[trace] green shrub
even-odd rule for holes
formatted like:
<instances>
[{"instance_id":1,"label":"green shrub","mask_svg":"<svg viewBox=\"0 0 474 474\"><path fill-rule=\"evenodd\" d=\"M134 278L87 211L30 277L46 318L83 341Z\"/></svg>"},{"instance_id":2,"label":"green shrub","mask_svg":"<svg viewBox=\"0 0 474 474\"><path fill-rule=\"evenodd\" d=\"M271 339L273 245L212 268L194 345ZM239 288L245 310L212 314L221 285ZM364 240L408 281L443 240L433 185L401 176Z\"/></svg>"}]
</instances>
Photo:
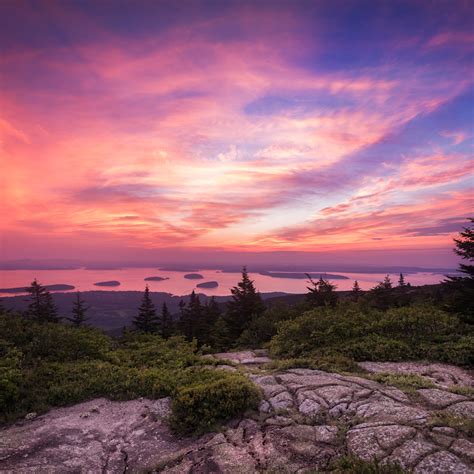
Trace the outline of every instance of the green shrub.
<instances>
[{"instance_id":1,"label":"green shrub","mask_svg":"<svg viewBox=\"0 0 474 474\"><path fill-rule=\"evenodd\" d=\"M422 352L426 354L426 358L443 362L466 366L474 367L474 335L470 334L457 338L436 344L421 343Z\"/></svg>"},{"instance_id":2,"label":"green shrub","mask_svg":"<svg viewBox=\"0 0 474 474\"><path fill-rule=\"evenodd\" d=\"M453 393L465 396L472 398L474 398L474 387L465 386L453 385L449 387L449 391Z\"/></svg>"},{"instance_id":3,"label":"green shrub","mask_svg":"<svg viewBox=\"0 0 474 474\"><path fill-rule=\"evenodd\" d=\"M59 324L36 324L21 318L0 316L0 328L4 329L5 341L0 340L0 412L6 421L16 419L31 411L42 412L54 406L64 406L99 397L106 397L113 400L127 400L139 397L158 398L169 396L173 399L173 425L183 433L190 433L195 429L200 432L256 406L259 392L255 386L243 376L205 368L209 361L201 358L194 343L188 343L181 337L173 337L167 340L155 335L128 333L119 341L114 342L99 331L88 328L75 328Z\"/></svg>"},{"instance_id":4,"label":"green shrub","mask_svg":"<svg viewBox=\"0 0 474 474\"><path fill-rule=\"evenodd\" d=\"M14 406L18 400L20 393L19 387L21 379L20 363L22 355L20 351L6 341L0 339L0 413L5 410Z\"/></svg>"},{"instance_id":5,"label":"green shrub","mask_svg":"<svg viewBox=\"0 0 474 474\"><path fill-rule=\"evenodd\" d=\"M86 327L78 328L61 324L49 323L40 324L18 316L8 315L0 315L0 333L4 339L15 345L24 355L26 359L37 359L53 361L71 361L85 358L94 359L104 359L112 344L112 339L97 329Z\"/></svg>"},{"instance_id":6,"label":"green shrub","mask_svg":"<svg viewBox=\"0 0 474 474\"><path fill-rule=\"evenodd\" d=\"M261 395L258 390L246 377L236 374L221 373L221 379L206 383L201 382L194 385L184 387L179 389L172 403L173 416L172 421L172 426L177 433L187 434L191 432L199 433L213 429L219 423L240 415L248 409L256 409Z\"/></svg>"},{"instance_id":7,"label":"green shrub","mask_svg":"<svg viewBox=\"0 0 474 474\"><path fill-rule=\"evenodd\" d=\"M435 385L429 380L424 377L414 374L406 374L384 373L378 373L376 374L366 375L366 377L377 382L387 385L396 387L406 392L412 393L418 389L427 388L435 388Z\"/></svg>"},{"instance_id":8,"label":"green shrub","mask_svg":"<svg viewBox=\"0 0 474 474\"><path fill-rule=\"evenodd\" d=\"M199 364L201 360L197 353L197 346L196 341L191 342L187 342L183 336L177 336L165 339L157 335L136 333L128 333L126 337L122 340L120 346L109 355L115 363L132 367L140 366L155 367L163 367L179 369Z\"/></svg>"},{"instance_id":9,"label":"green shrub","mask_svg":"<svg viewBox=\"0 0 474 474\"><path fill-rule=\"evenodd\" d=\"M329 372L360 372L362 369L356 364L354 360L339 354L334 354L332 355L318 356L303 358L283 359L275 360L265 365L264 368L270 370L285 370L293 368L306 368L316 370L321 370Z\"/></svg>"},{"instance_id":10,"label":"green shrub","mask_svg":"<svg viewBox=\"0 0 474 474\"><path fill-rule=\"evenodd\" d=\"M295 318L300 314L298 306L291 306L280 304L266 309L262 315L256 318L252 319L248 328L244 330L237 341L237 347L253 348L257 348L270 341L273 336L277 333L277 329L278 323Z\"/></svg>"},{"instance_id":11,"label":"green shrub","mask_svg":"<svg viewBox=\"0 0 474 474\"><path fill-rule=\"evenodd\" d=\"M412 347L407 343L402 341L381 336L373 333L356 340L348 341L347 344L341 346L341 352L357 360L374 361L399 361L414 358Z\"/></svg>"},{"instance_id":12,"label":"green shrub","mask_svg":"<svg viewBox=\"0 0 474 474\"><path fill-rule=\"evenodd\" d=\"M469 366L474 365L474 355L472 349L474 338L473 329L462 324L456 316L445 313L433 306L421 305L389 309L385 312L359 306L354 304L347 304L332 308L319 308L309 311L294 319L279 323L277 334L271 339L270 350L274 356L284 358L309 358L325 355L340 354L350 359L361 360L393 361L423 359L435 360Z\"/></svg>"},{"instance_id":13,"label":"green shrub","mask_svg":"<svg viewBox=\"0 0 474 474\"><path fill-rule=\"evenodd\" d=\"M448 412L441 411L431 416L431 417L428 421L428 425L432 427L449 427L454 429L458 432L463 434L469 438L474 437L474 419L467 417L453 414Z\"/></svg>"}]
</instances>

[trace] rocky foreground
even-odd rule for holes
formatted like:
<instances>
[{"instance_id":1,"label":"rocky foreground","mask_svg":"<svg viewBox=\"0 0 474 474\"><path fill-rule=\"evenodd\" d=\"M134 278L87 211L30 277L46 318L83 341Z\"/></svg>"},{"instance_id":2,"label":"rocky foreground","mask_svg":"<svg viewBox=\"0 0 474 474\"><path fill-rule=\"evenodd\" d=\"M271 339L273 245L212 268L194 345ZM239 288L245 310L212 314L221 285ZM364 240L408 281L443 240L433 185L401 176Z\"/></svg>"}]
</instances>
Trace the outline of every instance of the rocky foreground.
<instances>
[{"instance_id":1,"label":"rocky foreground","mask_svg":"<svg viewBox=\"0 0 474 474\"><path fill-rule=\"evenodd\" d=\"M405 469L417 473L474 473L474 442L450 420L467 420L474 417L474 402L467 389L453 390L453 387L474 387L474 377L459 368L438 364L404 363L361 363L368 372L412 373L424 377L432 383L434 387L415 390L410 394L359 376L343 375L308 369L292 369L272 373L258 367L269 360L264 355L251 352L241 352L216 355L235 364L220 366L225 370L244 370L262 390L264 395L258 413L230 423L222 431L197 438L178 438L169 431L166 421L170 412L169 399L116 402L99 399L65 408L55 409L42 416L16 424L0 431L0 472L66 473L71 472L111 473L122 472L208 473L287 472L325 471L332 462L342 455L352 455L368 461L376 459L382 463L397 463Z\"/></svg>"}]
</instances>

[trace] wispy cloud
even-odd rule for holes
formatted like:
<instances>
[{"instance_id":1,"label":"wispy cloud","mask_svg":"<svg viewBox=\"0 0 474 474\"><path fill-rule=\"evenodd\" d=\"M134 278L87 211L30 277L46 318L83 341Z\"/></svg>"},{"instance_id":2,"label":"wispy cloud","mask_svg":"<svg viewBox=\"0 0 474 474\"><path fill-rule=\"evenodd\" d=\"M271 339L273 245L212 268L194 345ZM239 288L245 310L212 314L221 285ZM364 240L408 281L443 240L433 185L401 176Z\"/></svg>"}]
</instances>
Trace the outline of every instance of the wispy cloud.
<instances>
[{"instance_id":1,"label":"wispy cloud","mask_svg":"<svg viewBox=\"0 0 474 474\"><path fill-rule=\"evenodd\" d=\"M406 33L381 12L369 12L368 31L353 31L348 10L334 12L329 3L306 9L285 1L271 9L263 5L229 3L216 10L203 1L202 9L190 8L185 20L162 6L166 21L159 21L160 4L150 10L153 21L120 5L117 15L136 15L137 28L131 30L108 20L98 5L88 11L79 5L52 3L38 9L23 5L20 13L26 25L43 25L42 34L10 31L0 63L3 84L0 94L0 151L4 175L2 232L34 235L45 233L81 240L84 231L129 247L162 248L179 244L186 248L271 249L298 247L305 249L342 245L417 246L448 245L462 211L468 211L462 196L470 191L472 140L466 96L470 97L469 30L461 12L446 19L440 10L431 12L445 22L441 26L426 20L426 35L414 27ZM423 21L432 7L422 2L412 12ZM383 55L375 47L372 59L365 59L366 44L379 43L383 46ZM338 30L348 34L338 38L328 26L328 13ZM347 57L347 44L353 42L352 57ZM388 27L382 36L379 30L381 23Z\"/></svg>"}]
</instances>

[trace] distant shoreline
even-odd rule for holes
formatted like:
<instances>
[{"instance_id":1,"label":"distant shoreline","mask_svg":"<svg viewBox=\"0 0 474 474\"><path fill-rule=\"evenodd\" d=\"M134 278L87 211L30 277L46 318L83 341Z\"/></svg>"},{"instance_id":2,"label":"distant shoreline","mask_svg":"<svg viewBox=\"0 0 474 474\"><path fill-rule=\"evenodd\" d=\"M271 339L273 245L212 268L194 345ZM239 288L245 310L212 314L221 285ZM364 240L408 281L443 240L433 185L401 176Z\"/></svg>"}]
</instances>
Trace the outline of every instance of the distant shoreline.
<instances>
[{"instance_id":1,"label":"distant shoreline","mask_svg":"<svg viewBox=\"0 0 474 474\"><path fill-rule=\"evenodd\" d=\"M343 275L333 274L322 272L313 273L295 272L259 272L260 275L267 276L274 278L293 279L308 279L308 276L313 279L318 279L320 278L332 280L347 280L351 278Z\"/></svg>"}]
</instances>

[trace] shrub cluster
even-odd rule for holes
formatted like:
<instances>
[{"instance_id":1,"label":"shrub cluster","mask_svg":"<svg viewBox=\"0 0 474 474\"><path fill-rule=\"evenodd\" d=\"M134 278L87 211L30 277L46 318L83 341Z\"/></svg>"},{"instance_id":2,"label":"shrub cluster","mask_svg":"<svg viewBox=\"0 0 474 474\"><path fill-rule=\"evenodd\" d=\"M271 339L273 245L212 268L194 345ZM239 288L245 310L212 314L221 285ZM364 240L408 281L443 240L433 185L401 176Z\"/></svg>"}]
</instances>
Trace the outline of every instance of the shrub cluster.
<instances>
[{"instance_id":1,"label":"shrub cluster","mask_svg":"<svg viewBox=\"0 0 474 474\"><path fill-rule=\"evenodd\" d=\"M157 335L126 333L121 341L115 341L97 330L90 328L78 328L55 323L35 323L14 315L0 315L0 413L6 421L11 421L32 411L41 412L51 407L68 405L97 397L105 397L115 400L125 400L139 397L158 398L170 396L173 402L172 426L181 433L202 432L255 406L259 397L258 389L247 379L240 375L202 367L210 362L201 358L194 342L186 342L183 337L172 337L166 340Z\"/></svg>"},{"instance_id":2,"label":"shrub cluster","mask_svg":"<svg viewBox=\"0 0 474 474\"><path fill-rule=\"evenodd\" d=\"M339 354L356 360L391 361L422 359L434 360L469 366L474 365L474 355L472 351L474 344L474 332L454 315L446 313L435 307L427 305L418 305L399 308L392 308L384 312L374 309L366 308L362 310L358 305L349 303L335 308L323 307L309 311L294 319L281 322L278 327L278 332L273 338L270 345L273 354L278 357L291 358L311 357Z\"/></svg>"}]
</instances>

